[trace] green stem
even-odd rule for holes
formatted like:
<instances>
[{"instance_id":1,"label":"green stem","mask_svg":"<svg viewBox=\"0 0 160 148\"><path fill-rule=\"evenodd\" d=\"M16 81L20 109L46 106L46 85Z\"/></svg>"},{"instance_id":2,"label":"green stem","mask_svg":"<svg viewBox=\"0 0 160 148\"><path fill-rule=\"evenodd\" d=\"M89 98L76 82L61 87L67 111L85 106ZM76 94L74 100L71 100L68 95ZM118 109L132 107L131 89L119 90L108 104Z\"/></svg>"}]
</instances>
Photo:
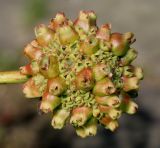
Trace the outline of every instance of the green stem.
<instances>
[{"instance_id":1,"label":"green stem","mask_svg":"<svg viewBox=\"0 0 160 148\"><path fill-rule=\"evenodd\" d=\"M22 74L18 71L7 71L5 72L0 72L0 84L9 84L18 83L22 83L26 82L29 78L28 76Z\"/></svg>"}]
</instances>

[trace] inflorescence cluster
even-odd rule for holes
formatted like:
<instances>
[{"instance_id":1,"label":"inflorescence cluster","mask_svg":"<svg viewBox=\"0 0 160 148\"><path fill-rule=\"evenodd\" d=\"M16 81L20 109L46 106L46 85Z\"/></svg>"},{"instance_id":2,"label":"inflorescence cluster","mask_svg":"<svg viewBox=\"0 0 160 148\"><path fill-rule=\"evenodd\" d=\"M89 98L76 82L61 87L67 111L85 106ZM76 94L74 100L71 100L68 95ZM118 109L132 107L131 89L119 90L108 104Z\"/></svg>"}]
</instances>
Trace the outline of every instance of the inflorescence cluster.
<instances>
[{"instance_id":1,"label":"inflorescence cluster","mask_svg":"<svg viewBox=\"0 0 160 148\"><path fill-rule=\"evenodd\" d=\"M135 49L129 46L135 41L134 33L128 32L123 34L119 33L111 33L111 24L105 24L100 27L96 26L96 14L92 11L80 11L78 18L73 22L65 17L64 13L58 13L50 22L48 26L42 24L36 27L35 30L36 39L27 45L24 50L25 55L29 58L30 64L27 65L20 68L20 73L31 77L24 85L23 91L27 98L41 98L39 108L43 113L53 113L52 126L56 129L60 129L64 127L67 121L69 121L75 129L77 134L82 137L92 136L96 134L97 130L97 125L99 124L103 125L106 129L113 131L118 127L118 119L123 113L134 114L137 110L138 106L133 100L133 98L137 97L139 86L139 82L143 77L143 73L141 67L136 67L131 64L133 60L137 57L137 53Z\"/></svg>"}]
</instances>

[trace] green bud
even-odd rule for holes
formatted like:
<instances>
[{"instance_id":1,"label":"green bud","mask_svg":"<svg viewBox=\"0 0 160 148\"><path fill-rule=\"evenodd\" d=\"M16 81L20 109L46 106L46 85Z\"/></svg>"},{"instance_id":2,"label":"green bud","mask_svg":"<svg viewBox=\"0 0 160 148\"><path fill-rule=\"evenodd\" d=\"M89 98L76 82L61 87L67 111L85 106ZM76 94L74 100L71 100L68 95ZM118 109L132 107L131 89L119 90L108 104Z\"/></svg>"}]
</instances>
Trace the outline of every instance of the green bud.
<instances>
[{"instance_id":1,"label":"green bud","mask_svg":"<svg viewBox=\"0 0 160 148\"><path fill-rule=\"evenodd\" d=\"M78 35L72 27L68 25L64 25L60 27L59 27L58 31L59 35L59 38L62 45L66 45L67 44L72 43L80 37Z\"/></svg>"},{"instance_id":2,"label":"green bud","mask_svg":"<svg viewBox=\"0 0 160 148\"><path fill-rule=\"evenodd\" d=\"M44 47L49 45L54 39L55 32L46 26L42 24L36 27L35 28L35 34L37 39L37 43L38 42L40 46Z\"/></svg>"},{"instance_id":3,"label":"green bud","mask_svg":"<svg viewBox=\"0 0 160 148\"><path fill-rule=\"evenodd\" d=\"M70 121L71 124L76 127L82 126L91 118L92 114L92 110L90 108L84 107L78 107L74 109L73 108L72 115Z\"/></svg>"},{"instance_id":4,"label":"green bud","mask_svg":"<svg viewBox=\"0 0 160 148\"><path fill-rule=\"evenodd\" d=\"M137 56L137 51L135 49L131 48L132 49L129 49L125 56L121 58L120 65L122 66L129 65Z\"/></svg>"},{"instance_id":5,"label":"green bud","mask_svg":"<svg viewBox=\"0 0 160 148\"><path fill-rule=\"evenodd\" d=\"M82 138L86 138L87 136L85 132L85 128L83 127L78 127L80 128L76 128L76 132L78 136L80 136Z\"/></svg>"},{"instance_id":6,"label":"green bud","mask_svg":"<svg viewBox=\"0 0 160 148\"><path fill-rule=\"evenodd\" d=\"M127 40L124 39L122 34L118 33L112 33L111 36L112 51L114 54L114 55L118 56L122 56L125 55L129 48L129 44Z\"/></svg>"},{"instance_id":7,"label":"green bud","mask_svg":"<svg viewBox=\"0 0 160 148\"><path fill-rule=\"evenodd\" d=\"M52 122L52 126L56 129L62 129L64 126L66 122L66 121L68 118L70 114L70 112L64 109L60 109L56 111L53 116Z\"/></svg>"},{"instance_id":8,"label":"green bud","mask_svg":"<svg viewBox=\"0 0 160 148\"><path fill-rule=\"evenodd\" d=\"M139 79L136 77L129 77L131 78L124 77L123 80L123 90L126 92L128 92L132 90L138 90L139 88Z\"/></svg>"},{"instance_id":9,"label":"green bud","mask_svg":"<svg viewBox=\"0 0 160 148\"><path fill-rule=\"evenodd\" d=\"M134 69L134 73L136 77L140 80L142 80L144 78L143 71L141 67L135 67Z\"/></svg>"},{"instance_id":10,"label":"green bud","mask_svg":"<svg viewBox=\"0 0 160 148\"><path fill-rule=\"evenodd\" d=\"M116 89L114 85L110 79L106 77L106 78L103 79L97 82L96 83L96 84L93 89L93 94L97 96L104 96L112 94L116 91Z\"/></svg>"},{"instance_id":11,"label":"green bud","mask_svg":"<svg viewBox=\"0 0 160 148\"><path fill-rule=\"evenodd\" d=\"M51 55L49 56L43 56L42 60L40 62L40 72L47 78L53 78L59 75L59 67L57 57Z\"/></svg>"},{"instance_id":12,"label":"green bud","mask_svg":"<svg viewBox=\"0 0 160 148\"><path fill-rule=\"evenodd\" d=\"M113 107L119 107L120 104L120 100L118 96L114 95L110 96L106 96L102 97L96 96L95 99L98 104L105 105Z\"/></svg>"},{"instance_id":13,"label":"green bud","mask_svg":"<svg viewBox=\"0 0 160 148\"><path fill-rule=\"evenodd\" d=\"M91 55L97 52L99 48L99 40L96 38L92 36L89 37L85 39L87 40L82 41L80 45L80 51L87 55Z\"/></svg>"},{"instance_id":14,"label":"green bud","mask_svg":"<svg viewBox=\"0 0 160 148\"><path fill-rule=\"evenodd\" d=\"M99 45L100 49L104 50L105 51L110 51L111 47L111 46L110 42L104 40L100 40Z\"/></svg>"},{"instance_id":15,"label":"green bud","mask_svg":"<svg viewBox=\"0 0 160 148\"><path fill-rule=\"evenodd\" d=\"M132 41L131 41L134 36L135 35L131 32L127 32L123 34L123 39L129 42L130 43L132 43Z\"/></svg>"},{"instance_id":16,"label":"green bud","mask_svg":"<svg viewBox=\"0 0 160 148\"><path fill-rule=\"evenodd\" d=\"M89 68L85 68L81 70L77 75L75 79L76 88L79 89L86 91L88 91L92 89L94 85L94 79L92 70Z\"/></svg>"},{"instance_id":17,"label":"green bud","mask_svg":"<svg viewBox=\"0 0 160 148\"><path fill-rule=\"evenodd\" d=\"M55 95L57 95L55 96L62 94L67 88L67 84L66 86L65 80L60 77L55 77L57 78L49 79L48 82L48 90L50 94Z\"/></svg>"},{"instance_id":18,"label":"green bud","mask_svg":"<svg viewBox=\"0 0 160 148\"><path fill-rule=\"evenodd\" d=\"M89 120L86 125L82 127L76 128L76 131L77 135L83 138L84 138L88 136L95 136L97 132L97 120L93 118Z\"/></svg>"},{"instance_id":19,"label":"green bud","mask_svg":"<svg viewBox=\"0 0 160 148\"><path fill-rule=\"evenodd\" d=\"M100 110L98 108L94 108L93 111L93 115L94 117L98 117L100 114Z\"/></svg>"},{"instance_id":20,"label":"green bud","mask_svg":"<svg viewBox=\"0 0 160 148\"><path fill-rule=\"evenodd\" d=\"M128 66L124 66L123 69L123 76L128 77L133 77L134 75L133 71L134 67L130 65Z\"/></svg>"},{"instance_id":21,"label":"green bud","mask_svg":"<svg viewBox=\"0 0 160 148\"><path fill-rule=\"evenodd\" d=\"M105 64L101 63L96 65L93 67L93 72L95 80L98 81L102 79L108 75L110 74L110 68Z\"/></svg>"},{"instance_id":22,"label":"green bud","mask_svg":"<svg viewBox=\"0 0 160 148\"><path fill-rule=\"evenodd\" d=\"M51 112L61 104L61 99L59 97L55 96L52 95L46 92L43 96L40 106L40 110L44 112L45 113Z\"/></svg>"}]
</instances>

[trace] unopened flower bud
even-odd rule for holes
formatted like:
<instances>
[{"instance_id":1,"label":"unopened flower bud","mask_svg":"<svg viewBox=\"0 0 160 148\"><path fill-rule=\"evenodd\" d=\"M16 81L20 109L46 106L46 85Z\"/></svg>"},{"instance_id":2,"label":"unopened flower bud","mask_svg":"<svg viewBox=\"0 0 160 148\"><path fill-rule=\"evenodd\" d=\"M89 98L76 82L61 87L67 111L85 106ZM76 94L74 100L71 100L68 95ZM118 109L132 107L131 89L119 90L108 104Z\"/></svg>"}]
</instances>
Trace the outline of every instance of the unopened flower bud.
<instances>
[{"instance_id":1,"label":"unopened flower bud","mask_svg":"<svg viewBox=\"0 0 160 148\"><path fill-rule=\"evenodd\" d=\"M50 94L58 96L56 95L58 95L62 94L67 88L65 81L65 80L60 77L55 77L57 78L49 79L48 82L48 90Z\"/></svg>"},{"instance_id":2,"label":"unopened flower bud","mask_svg":"<svg viewBox=\"0 0 160 148\"><path fill-rule=\"evenodd\" d=\"M20 67L20 71L22 74L29 75L34 75L38 73L39 71L39 66L37 62L35 61L32 62L32 63L25 66Z\"/></svg>"},{"instance_id":3,"label":"unopened flower bud","mask_svg":"<svg viewBox=\"0 0 160 148\"><path fill-rule=\"evenodd\" d=\"M72 115L70 121L71 124L76 127L82 126L91 118L92 114L92 110L90 108L86 107L78 107L74 109L73 108Z\"/></svg>"},{"instance_id":4,"label":"unopened flower bud","mask_svg":"<svg viewBox=\"0 0 160 148\"><path fill-rule=\"evenodd\" d=\"M66 22L67 22L67 20L64 14L65 13L60 13L62 12L58 13L57 13L54 19L51 20L49 27L54 30L55 30L59 27Z\"/></svg>"},{"instance_id":5,"label":"unopened flower bud","mask_svg":"<svg viewBox=\"0 0 160 148\"><path fill-rule=\"evenodd\" d=\"M40 45L43 47L47 46L53 41L54 37L55 34L53 30L52 30L46 26L42 24L38 26L35 28L35 33L37 40L37 41L39 44Z\"/></svg>"},{"instance_id":6,"label":"unopened flower bud","mask_svg":"<svg viewBox=\"0 0 160 148\"><path fill-rule=\"evenodd\" d=\"M89 30L91 26L95 26L96 24L96 16L94 12L92 11L80 11L78 19L76 20L74 24L77 31L79 31L79 28L83 30L85 33L89 32Z\"/></svg>"},{"instance_id":7,"label":"unopened flower bud","mask_svg":"<svg viewBox=\"0 0 160 148\"><path fill-rule=\"evenodd\" d=\"M134 67L130 65L128 66L124 66L123 69L123 76L126 77L133 77L134 75L134 71L133 73Z\"/></svg>"},{"instance_id":8,"label":"unopened flower bud","mask_svg":"<svg viewBox=\"0 0 160 148\"><path fill-rule=\"evenodd\" d=\"M98 96L104 96L112 94L116 91L116 89L114 85L110 79L106 77L106 78L103 79L97 82L96 83L96 84L93 89L93 94L97 95Z\"/></svg>"},{"instance_id":9,"label":"unopened flower bud","mask_svg":"<svg viewBox=\"0 0 160 148\"><path fill-rule=\"evenodd\" d=\"M131 48L132 49L129 49L125 56L121 58L120 65L122 66L129 65L137 56L137 51L135 49Z\"/></svg>"},{"instance_id":10,"label":"unopened flower bud","mask_svg":"<svg viewBox=\"0 0 160 148\"><path fill-rule=\"evenodd\" d=\"M128 77L123 77L123 90L127 92L133 90L138 90L139 88L139 79L137 77L133 77L127 78Z\"/></svg>"},{"instance_id":11,"label":"unopened flower bud","mask_svg":"<svg viewBox=\"0 0 160 148\"><path fill-rule=\"evenodd\" d=\"M134 37L134 34L132 32L127 32L123 34L123 38L124 38L124 40L128 41L128 43L131 43L132 44L134 40L133 37ZM132 39L133 39L133 40Z\"/></svg>"},{"instance_id":12,"label":"unopened flower bud","mask_svg":"<svg viewBox=\"0 0 160 148\"><path fill-rule=\"evenodd\" d=\"M134 73L136 77L140 80L142 80L144 76L143 73L143 71L141 67L134 67Z\"/></svg>"},{"instance_id":13,"label":"unopened flower bud","mask_svg":"<svg viewBox=\"0 0 160 148\"><path fill-rule=\"evenodd\" d=\"M47 92L43 95L43 96L40 106L40 110L45 113L51 112L60 105L61 101L61 99L59 97L55 96L52 95Z\"/></svg>"},{"instance_id":14,"label":"unopened flower bud","mask_svg":"<svg viewBox=\"0 0 160 148\"><path fill-rule=\"evenodd\" d=\"M68 25L64 25L60 27L59 27L58 31L59 35L59 38L62 45L66 45L67 44L72 43L80 37L78 35L72 27Z\"/></svg>"},{"instance_id":15,"label":"unopened flower bud","mask_svg":"<svg viewBox=\"0 0 160 148\"><path fill-rule=\"evenodd\" d=\"M33 46L34 45L28 44L24 49L24 53L29 59L34 60L39 60L41 58L42 54L42 50L38 48Z\"/></svg>"},{"instance_id":16,"label":"unopened flower bud","mask_svg":"<svg viewBox=\"0 0 160 148\"><path fill-rule=\"evenodd\" d=\"M121 110L119 110L109 106L99 105L99 110L103 113L105 113L114 120L119 118L121 115Z\"/></svg>"},{"instance_id":17,"label":"unopened flower bud","mask_svg":"<svg viewBox=\"0 0 160 148\"><path fill-rule=\"evenodd\" d=\"M111 24L105 24L104 26L103 24L97 32L96 37L102 40L104 40L109 41L111 32Z\"/></svg>"},{"instance_id":18,"label":"unopened flower bud","mask_svg":"<svg viewBox=\"0 0 160 148\"><path fill-rule=\"evenodd\" d=\"M95 80L98 81L102 79L108 75L109 75L110 71L110 68L105 64L101 63L96 65L93 67L93 72Z\"/></svg>"},{"instance_id":19,"label":"unopened flower bud","mask_svg":"<svg viewBox=\"0 0 160 148\"><path fill-rule=\"evenodd\" d=\"M81 70L76 77L75 82L77 90L78 89L79 89L83 90L88 91L92 89L94 85L94 79L92 70L89 68L85 68Z\"/></svg>"},{"instance_id":20,"label":"unopened flower bud","mask_svg":"<svg viewBox=\"0 0 160 148\"><path fill-rule=\"evenodd\" d=\"M120 103L120 101L119 97L115 95L110 95L112 96L106 96L102 97L96 96L95 99L98 104L105 105L113 107L119 107Z\"/></svg>"},{"instance_id":21,"label":"unopened flower bud","mask_svg":"<svg viewBox=\"0 0 160 148\"><path fill-rule=\"evenodd\" d=\"M34 98L41 97L46 87L46 82L45 78L41 75L37 75L31 78L24 84L23 88L23 92L27 98Z\"/></svg>"},{"instance_id":22,"label":"unopened flower bud","mask_svg":"<svg viewBox=\"0 0 160 148\"><path fill-rule=\"evenodd\" d=\"M95 136L97 132L97 120L93 118L89 120L87 124L82 127L76 128L76 131L77 135L83 138L84 138L88 136Z\"/></svg>"},{"instance_id":23,"label":"unopened flower bud","mask_svg":"<svg viewBox=\"0 0 160 148\"><path fill-rule=\"evenodd\" d=\"M52 126L56 129L62 129L64 126L66 122L66 121L68 118L70 114L70 112L64 109L59 109L54 113L52 121Z\"/></svg>"},{"instance_id":24,"label":"unopened flower bud","mask_svg":"<svg viewBox=\"0 0 160 148\"><path fill-rule=\"evenodd\" d=\"M47 78L53 78L59 75L59 67L57 57L50 55L48 56L43 56L43 57L40 62L40 72Z\"/></svg>"},{"instance_id":25,"label":"unopened flower bud","mask_svg":"<svg viewBox=\"0 0 160 148\"><path fill-rule=\"evenodd\" d=\"M122 56L125 55L129 48L129 44L128 41L123 38L123 34L117 33L112 33L111 36L112 51L114 54L114 55L118 56Z\"/></svg>"},{"instance_id":26,"label":"unopened flower bud","mask_svg":"<svg viewBox=\"0 0 160 148\"><path fill-rule=\"evenodd\" d=\"M113 132L114 131L116 130L114 129L117 129L119 125L118 124L117 120L114 120L107 116L103 117L100 121L105 127L107 129L108 129Z\"/></svg>"},{"instance_id":27,"label":"unopened flower bud","mask_svg":"<svg viewBox=\"0 0 160 148\"><path fill-rule=\"evenodd\" d=\"M98 108L94 108L93 111L93 115L94 117L98 117L100 114L100 110Z\"/></svg>"},{"instance_id":28,"label":"unopened flower bud","mask_svg":"<svg viewBox=\"0 0 160 148\"><path fill-rule=\"evenodd\" d=\"M81 42L80 49L80 51L87 55L91 55L97 52L99 48L99 40L96 38L92 36L89 37L85 39L85 40Z\"/></svg>"},{"instance_id":29,"label":"unopened flower bud","mask_svg":"<svg viewBox=\"0 0 160 148\"><path fill-rule=\"evenodd\" d=\"M137 112L138 106L135 102L132 101L130 96L128 94L124 93L122 95L122 102L120 107L122 111L128 113L129 114L133 114Z\"/></svg>"}]
</instances>

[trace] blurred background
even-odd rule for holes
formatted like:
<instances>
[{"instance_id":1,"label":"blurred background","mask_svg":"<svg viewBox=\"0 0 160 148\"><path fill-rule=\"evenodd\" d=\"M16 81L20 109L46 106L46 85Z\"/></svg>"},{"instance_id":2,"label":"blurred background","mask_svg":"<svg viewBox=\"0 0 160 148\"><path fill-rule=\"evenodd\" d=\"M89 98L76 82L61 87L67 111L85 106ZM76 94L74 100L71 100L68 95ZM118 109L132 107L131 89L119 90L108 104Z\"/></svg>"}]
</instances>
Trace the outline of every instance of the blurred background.
<instances>
[{"instance_id":1,"label":"blurred background","mask_svg":"<svg viewBox=\"0 0 160 148\"><path fill-rule=\"evenodd\" d=\"M160 0L78 0L0 0L0 70L15 70L26 63L27 63L27 59L23 55L23 47L34 38L34 26L40 23L44 23L47 24L52 17L54 17L57 12L61 11L74 21L80 10L93 10L97 13L99 25L103 23L110 22L112 25L112 30L124 33L129 31L134 32L137 40L133 46L138 50L139 54L135 64L144 67L145 79L142 81L139 96L136 100L139 105L139 109L137 114L133 116L124 115L120 120L120 128L114 133L109 132L103 128L99 127L98 134L94 137L83 139L79 138L72 127L68 126L61 130L55 130L50 126L51 116L49 115L39 115L37 111L37 101L25 99L22 93L22 85L0 85L0 148L64 148L89 148L87 147L96 148L160 148L160 66L159 68L160 60Z\"/></svg>"}]
</instances>

